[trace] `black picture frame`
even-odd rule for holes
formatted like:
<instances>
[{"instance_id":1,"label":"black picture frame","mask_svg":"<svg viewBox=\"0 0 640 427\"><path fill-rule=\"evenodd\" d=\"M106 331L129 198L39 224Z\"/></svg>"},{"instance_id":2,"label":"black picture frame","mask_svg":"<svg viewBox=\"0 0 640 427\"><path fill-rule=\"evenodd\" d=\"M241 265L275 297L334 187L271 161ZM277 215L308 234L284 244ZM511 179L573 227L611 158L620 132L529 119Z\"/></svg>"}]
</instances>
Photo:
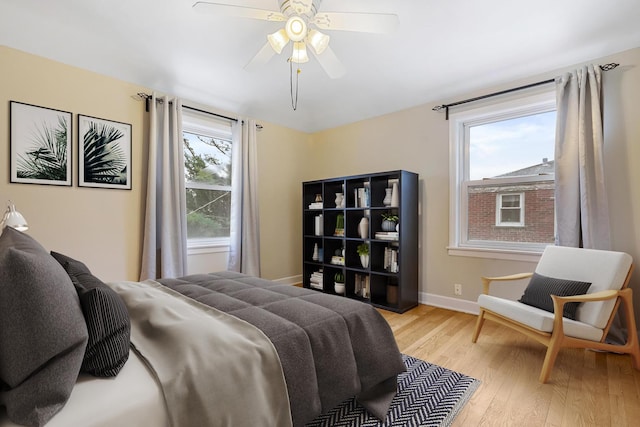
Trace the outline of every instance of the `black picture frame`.
<instances>
[{"instance_id":1,"label":"black picture frame","mask_svg":"<svg viewBox=\"0 0 640 427\"><path fill-rule=\"evenodd\" d=\"M10 100L10 183L38 184L68 186L72 186L72 125L73 115L69 112Z\"/></svg>"},{"instance_id":2,"label":"black picture frame","mask_svg":"<svg viewBox=\"0 0 640 427\"><path fill-rule=\"evenodd\" d=\"M78 187L86 187L131 190L132 143L132 128L130 124L78 114Z\"/></svg>"}]
</instances>

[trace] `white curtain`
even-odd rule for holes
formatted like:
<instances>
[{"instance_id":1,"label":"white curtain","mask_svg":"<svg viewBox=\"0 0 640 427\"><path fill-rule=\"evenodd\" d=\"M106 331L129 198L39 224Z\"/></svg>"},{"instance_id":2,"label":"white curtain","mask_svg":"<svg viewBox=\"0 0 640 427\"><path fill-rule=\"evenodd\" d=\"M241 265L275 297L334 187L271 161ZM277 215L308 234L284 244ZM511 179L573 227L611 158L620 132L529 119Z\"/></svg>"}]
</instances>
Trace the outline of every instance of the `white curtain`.
<instances>
[{"instance_id":1,"label":"white curtain","mask_svg":"<svg viewBox=\"0 0 640 427\"><path fill-rule=\"evenodd\" d=\"M154 93L148 101L149 109L149 146L146 203L142 263L140 280L153 279L161 277L177 277L187 274L187 252L186 205L182 127L182 100L165 97L157 99Z\"/></svg>"},{"instance_id":2,"label":"white curtain","mask_svg":"<svg viewBox=\"0 0 640 427\"><path fill-rule=\"evenodd\" d=\"M232 185L230 239L230 249L228 265L228 269L258 277L260 276L260 253L259 230L257 147L256 124L255 120L247 119L243 120L239 119L233 126L232 165Z\"/></svg>"},{"instance_id":3,"label":"white curtain","mask_svg":"<svg viewBox=\"0 0 640 427\"><path fill-rule=\"evenodd\" d=\"M588 65L556 78L557 112L556 143L555 152L555 191L557 226L557 244L563 246L580 247L610 250L610 227L607 197L605 189L602 116L601 105L601 71L598 66Z\"/></svg>"}]
</instances>

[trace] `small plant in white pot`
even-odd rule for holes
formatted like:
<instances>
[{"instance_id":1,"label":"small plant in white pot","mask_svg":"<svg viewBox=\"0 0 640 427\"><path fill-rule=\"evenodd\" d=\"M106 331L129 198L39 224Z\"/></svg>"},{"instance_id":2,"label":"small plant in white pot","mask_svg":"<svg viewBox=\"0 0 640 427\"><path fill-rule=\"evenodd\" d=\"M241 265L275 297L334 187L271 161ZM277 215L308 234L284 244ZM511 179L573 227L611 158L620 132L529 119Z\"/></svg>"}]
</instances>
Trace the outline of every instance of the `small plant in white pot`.
<instances>
[{"instance_id":1,"label":"small plant in white pot","mask_svg":"<svg viewBox=\"0 0 640 427\"><path fill-rule=\"evenodd\" d=\"M357 246L357 252L360 257L360 260L363 268L367 268L369 264L369 246L367 243L363 243Z\"/></svg>"},{"instance_id":2,"label":"small plant in white pot","mask_svg":"<svg viewBox=\"0 0 640 427\"><path fill-rule=\"evenodd\" d=\"M334 274L334 290L336 294L344 294L345 290L345 286L344 281L345 283L344 273L340 271Z\"/></svg>"}]
</instances>

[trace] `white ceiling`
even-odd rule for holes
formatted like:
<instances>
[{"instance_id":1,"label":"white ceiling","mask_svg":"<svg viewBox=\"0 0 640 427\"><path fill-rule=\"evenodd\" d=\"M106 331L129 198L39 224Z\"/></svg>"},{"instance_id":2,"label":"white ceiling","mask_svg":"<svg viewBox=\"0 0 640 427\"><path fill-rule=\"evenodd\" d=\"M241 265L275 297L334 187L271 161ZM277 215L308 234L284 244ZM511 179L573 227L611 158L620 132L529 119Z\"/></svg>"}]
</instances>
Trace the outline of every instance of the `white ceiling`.
<instances>
[{"instance_id":1,"label":"white ceiling","mask_svg":"<svg viewBox=\"0 0 640 427\"><path fill-rule=\"evenodd\" d=\"M399 30L390 35L332 31L330 45L346 67L347 74L340 79L330 80L313 57L302 68L298 109L292 111L289 88L289 68L284 52L253 73L242 69L266 41L266 35L281 27L282 23L200 14L191 9L192 0L0 0L0 44L114 77L222 110L248 116L308 132L313 132L423 104L454 98L470 91L539 74L640 46L640 0L634 0L393 0L323 0L320 11L394 13L399 16ZM278 10L278 0L216 0L243 6Z\"/></svg>"}]
</instances>

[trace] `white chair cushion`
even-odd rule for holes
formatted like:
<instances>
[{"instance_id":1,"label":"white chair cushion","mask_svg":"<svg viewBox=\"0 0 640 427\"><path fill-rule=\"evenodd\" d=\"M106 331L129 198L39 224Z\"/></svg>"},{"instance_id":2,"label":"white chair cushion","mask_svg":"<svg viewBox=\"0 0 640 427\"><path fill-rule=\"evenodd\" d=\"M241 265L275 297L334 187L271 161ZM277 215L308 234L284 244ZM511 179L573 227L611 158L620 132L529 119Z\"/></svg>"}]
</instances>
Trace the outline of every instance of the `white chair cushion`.
<instances>
[{"instance_id":1,"label":"white chair cushion","mask_svg":"<svg viewBox=\"0 0 640 427\"><path fill-rule=\"evenodd\" d=\"M536 273L555 278L587 282L591 283L588 294L610 289L618 290L622 287L632 263L632 257L628 254L621 252L554 246L547 246L544 251L536 268ZM615 303L615 299L599 302L582 303L577 310L576 320L593 326L598 329L604 329L610 317Z\"/></svg>"},{"instance_id":2,"label":"white chair cushion","mask_svg":"<svg viewBox=\"0 0 640 427\"><path fill-rule=\"evenodd\" d=\"M481 294L478 299L479 306L537 330L550 333L553 329L553 324L554 314L519 302L505 299L485 294ZM581 322L563 318L563 327L565 335L595 341L600 341L603 335L603 330Z\"/></svg>"}]
</instances>

